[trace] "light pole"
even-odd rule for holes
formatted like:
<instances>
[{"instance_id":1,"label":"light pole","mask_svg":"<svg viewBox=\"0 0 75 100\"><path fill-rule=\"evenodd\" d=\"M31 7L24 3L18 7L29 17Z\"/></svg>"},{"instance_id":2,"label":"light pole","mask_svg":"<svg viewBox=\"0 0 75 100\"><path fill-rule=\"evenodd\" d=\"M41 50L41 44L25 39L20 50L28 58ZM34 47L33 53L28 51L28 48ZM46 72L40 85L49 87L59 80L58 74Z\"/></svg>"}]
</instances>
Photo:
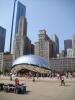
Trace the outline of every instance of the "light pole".
<instances>
[{"instance_id":1,"label":"light pole","mask_svg":"<svg viewBox=\"0 0 75 100\"><path fill-rule=\"evenodd\" d=\"M11 53L12 41L13 28L14 19L15 9L16 1L18 0L14 0L14 4L13 11L12 21L11 30L10 43L10 53Z\"/></svg>"}]
</instances>

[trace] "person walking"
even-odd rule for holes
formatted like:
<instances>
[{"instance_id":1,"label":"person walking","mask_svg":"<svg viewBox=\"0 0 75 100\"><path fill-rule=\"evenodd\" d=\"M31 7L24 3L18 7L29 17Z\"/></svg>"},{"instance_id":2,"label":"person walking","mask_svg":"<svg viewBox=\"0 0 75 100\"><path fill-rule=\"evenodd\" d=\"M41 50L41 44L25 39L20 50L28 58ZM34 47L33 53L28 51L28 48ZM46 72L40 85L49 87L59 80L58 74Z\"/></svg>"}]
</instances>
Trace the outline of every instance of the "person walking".
<instances>
[{"instance_id":1,"label":"person walking","mask_svg":"<svg viewBox=\"0 0 75 100\"><path fill-rule=\"evenodd\" d=\"M64 76L61 76L60 78L61 82L61 86L65 86Z\"/></svg>"}]
</instances>

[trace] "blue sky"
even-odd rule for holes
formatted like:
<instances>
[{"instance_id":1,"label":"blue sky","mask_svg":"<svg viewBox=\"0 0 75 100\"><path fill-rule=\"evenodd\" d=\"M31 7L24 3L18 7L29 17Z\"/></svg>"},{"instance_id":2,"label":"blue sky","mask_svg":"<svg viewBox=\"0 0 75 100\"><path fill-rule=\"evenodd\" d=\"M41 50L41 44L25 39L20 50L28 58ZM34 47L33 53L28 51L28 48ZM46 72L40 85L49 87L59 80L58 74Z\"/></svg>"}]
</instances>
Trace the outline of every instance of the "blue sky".
<instances>
[{"instance_id":1,"label":"blue sky","mask_svg":"<svg viewBox=\"0 0 75 100\"><path fill-rule=\"evenodd\" d=\"M18 0L26 6L26 16L28 24L27 25L27 34L30 39L31 39L32 43L36 43L34 42L38 41L38 34L40 29L46 29L48 36L50 36L50 38L53 33L54 33L58 36L59 40L60 48L61 51L64 47L64 40L67 39L71 39L73 34L75 34L75 0ZM6 34L5 51L9 51L10 40L11 26L12 18L13 8L14 0L0 0L0 26L3 26L7 30ZM13 40L14 38L14 28L13 29ZM14 21L14 26L15 28L15 19ZM16 5L17 7L17 2ZM16 13L15 16L16 18Z\"/></svg>"}]
</instances>

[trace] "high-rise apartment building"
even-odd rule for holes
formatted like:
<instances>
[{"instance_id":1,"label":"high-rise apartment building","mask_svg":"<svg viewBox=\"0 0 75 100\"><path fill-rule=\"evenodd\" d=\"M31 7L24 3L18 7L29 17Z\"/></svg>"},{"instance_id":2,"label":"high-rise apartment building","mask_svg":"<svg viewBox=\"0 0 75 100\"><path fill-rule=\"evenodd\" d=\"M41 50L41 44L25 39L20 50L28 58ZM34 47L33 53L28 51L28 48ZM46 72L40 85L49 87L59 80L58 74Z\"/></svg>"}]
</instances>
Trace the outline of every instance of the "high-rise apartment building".
<instances>
[{"instance_id":1,"label":"high-rise apartment building","mask_svg":"<svg viewBox=\"0 0 75 100\"><path fill-rule=\"evenodd\" d=\"M51 39L53 42L53 50L54 54L53 52L55 58L57 55L58 53L59 55L59 40L56 34L52 34Z\"/></svg>"},{"instance_id":2,"label":"high-rise apartment building","mask_svg":"<svg viewBox=\"0 0 75 100\"><path fill-rule=\"evenodd\" d=\"M16 21L16 22L15 26L16 24L15 29L15 33L19 32L18 31L19 20L21 16L25 16L26 14L26 8L23 4L18 1L17 8Z\"/></svg>"},{"instance_id":3,"label":"high-rise apartment building","mask_svg":"<svg viewBox=\"0 0 75 100\"><path fill-rule=\"evenodd\" d=\"M38 55L44 57L49 61L52 56L53 56L52 51L52 42L46 33L46 30L40 30L39 33L39 41L37 42L35 42L35 50L34 48L35 52L35 55Z\"/></svg>"},{"instance_id":4,"label":"high-rise apartment building","mask_svg":"<svg viewBox=\"0 0 75 100\"><path fill-rule=\"evenodd\" d=\"M5 28L4 30L4 28L0 26L0 52L4 52L5 42L6 30Z\"/></svg>"}]
</instances>

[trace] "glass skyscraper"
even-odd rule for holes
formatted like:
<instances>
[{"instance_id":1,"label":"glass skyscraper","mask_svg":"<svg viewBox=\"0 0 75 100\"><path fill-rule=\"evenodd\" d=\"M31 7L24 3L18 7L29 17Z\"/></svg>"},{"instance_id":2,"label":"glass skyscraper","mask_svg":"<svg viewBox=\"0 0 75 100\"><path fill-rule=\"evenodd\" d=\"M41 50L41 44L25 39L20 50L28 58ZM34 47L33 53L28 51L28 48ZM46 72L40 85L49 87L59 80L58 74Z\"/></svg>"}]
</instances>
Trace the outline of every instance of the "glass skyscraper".
<instances>
[{"instance_id":1,"label":"glass skyscraper","mask_svg":"<svg viewBox=\"0 0 75 100\"><path fill-rule=\"evenodd\" d=\"M52 34L51 39L54 43L53 47L54 49L54 55L56 58L57 54L59 54L59 39L56 34Z\"/></svg>"},{"instance_id":2,"label":"glass skyscraper","mask_svg":"<svg viewBox=\"0 0 75 100\"><path fill-rule=\"evenodd\" d=\"M16 21L16 22L15 26L16 24L15 29L15 33L19 32L18 31L19 20L21 16L25 16L26 14L26 8L23 4L18 1L17 8Z\"/></svg>"},{"instance_id":3,"label":"glass skyscraper","mask_svg":"<svg viewBox=\"0 0 75 100\"><path fill-rule=\"evenodd\" d=\"M4 52L5 42L6 29L4 29L4 28L0 26L0 52Z\"/></svg>"},{"instance_id":4,"label":"glass skyscraper","mask_svg":"<svg viewBox=\"0 0 75 100\"><path fill-rule=\"evenodd\" d=\"M64 40L64 50L68 50L66 49L72 48L72 40L70 39L66 40Z\"/></svg>"},{"instance_id":5,"label":"glass skyscraper","mask_svg":"<svg viewBox=\"0 0 75 100\"><path fill-rule=\"evenodd\" d=\"M66 39L68 40L64 40L64 56L67 56L67 51L68 49L72 49L72 40L70 39Z\"/></svg>"}]
</instances>

